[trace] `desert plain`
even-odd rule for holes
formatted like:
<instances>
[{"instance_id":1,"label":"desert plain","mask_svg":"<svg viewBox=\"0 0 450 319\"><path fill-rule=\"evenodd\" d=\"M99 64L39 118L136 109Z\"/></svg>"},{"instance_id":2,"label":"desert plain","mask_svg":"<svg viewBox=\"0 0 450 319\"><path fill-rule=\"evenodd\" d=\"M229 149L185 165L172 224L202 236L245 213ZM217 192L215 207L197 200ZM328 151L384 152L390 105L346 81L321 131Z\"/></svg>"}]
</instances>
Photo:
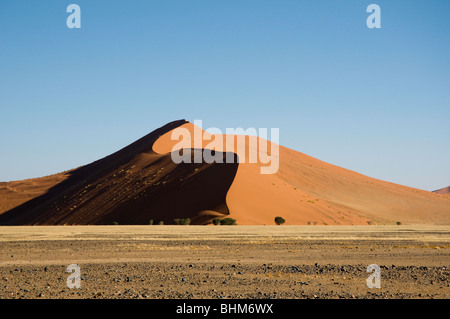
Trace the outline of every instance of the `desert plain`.
<instances>
[{"instance_id":1,"label":"desert plain","mask_svg":"<svg viewBox=\"0 0 450 319\"><path fill-rule=\"evenodd\" d=\"M211 226L143 225L135 226L116 225L108 226L0 226L0 299L40 299L104 298L181 299L239 299L368 298L433 298L446 299L450 297L450 226L441 225L325 226L314 225L294 226ZM70 263L79 265L81 272L81 288L68 288L66 281L70 274L65 271ZM372 274L366 271L369 264L378 264L381 270L380 288L368 288L366 280Z\"/></svg>"}]
</instances>

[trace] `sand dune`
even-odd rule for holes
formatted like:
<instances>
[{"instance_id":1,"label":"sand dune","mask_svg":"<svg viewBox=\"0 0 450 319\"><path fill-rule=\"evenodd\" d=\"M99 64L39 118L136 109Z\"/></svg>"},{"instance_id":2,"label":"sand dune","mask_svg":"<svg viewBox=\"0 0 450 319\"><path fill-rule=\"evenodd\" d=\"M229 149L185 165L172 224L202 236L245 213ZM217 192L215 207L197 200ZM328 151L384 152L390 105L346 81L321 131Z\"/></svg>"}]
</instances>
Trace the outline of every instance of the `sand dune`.
<instances>
[{"instance_id":1,"label":"sand dune","mask_svg":"<svg viewBox=\"0 0 450 319\"><path fill-rule=\"evenodd\" d=\"M450 195L450 186L437 190L435 190L434 193L439 194L446 195Z\"/></svg>"},{"instance_id":2,"label":"sand dune","mask_svg":"<svg viewBox=\"0 0 450 319\"><path fill-rule=\"evenodd\" d=\"M45 194L50 188L63 181L69 176L69 172L65 172L44 177L10 182L0 182L0 214L24 203L34 198Z\"/></svg>"},{"instance_id":3,"label":"sand dune","mask_svg":"<svg viewBox=\"0 0 450 319\"><path fill-rule=\"evenodd\" d=\"M329 164L299 152L281 146L279 151L280 167L278 173L271 175L261 175L259 167L265 165L260 163L248 163L249 146L247 142L244 163L239 163L236 177L227 194L227 203L231 213L230 217L237 219L239 224L274 224L274 216L281 216L286 219L286 224L339 225L393 224L399 222L403 224L450 224L450 200L434 193L377 180L346 169ZM164 153L169 152L179 142L171 140L169 132L156 141L154 148L155 152ZM186 128L193 134L196 127L191 123L187 123L180 128ZM222 144L226 147L226 135L217 135L216 139L223 139ZM207 146L210 140L203 140L203 147ZM234 152L238 152L236 138Z\"/></svg>"},{"instance_id":4,"label":"sand dune","mask_svg":"<svg viewBox=\"0 0 450 319\"><path fill-rule=\"evenodd\" d=\"M450 224L450 197L378 180L324 162L296 151L279 146L279 169L276 174L266 175L260 173L260 168L268 164L249 163L249 152L258 150L248 144L242 149L237 148L239 136L233 136L234 146L230 147L230 135L217 135L212 138L222 142L214 148L224 160L228 154L241 163L187 163L175 164L171 158L171 152L176 150L179 142L171 138L173 130L182 128L192 133L202 131L191 123L182 120L170 123L117 152L98 161L74 170L44 178L18 182L0 183L0 224L110 224L116 221L120 224L147 224L150 219L172 223L174 218L191 218L193 224L208 224L215 216L227 216L235 218L240 225L252 225L273 224L275 216L282 216L288 224L339 225L393 224L399 222L403 224ZM210 145L211 139L201 139L200 146L191 141L192 157ZM248 143L251 137L244 137Z\"/></svg>"},{"instance_id":5,"label":"sand dune","mask_svg":"<svg viewBox=\"0 0 450 319\"><path fill-rule=\"evenodd\" d=\"M157 222L171 223L176 218L191 218L194 223L202 224L208 222L218 214L223 215L229 213L225 200L227 192L235 176L237 164L174 164L169 154L157 154L152 149L153 144L160 136L187 121L177 121L168 124L115 153L93 163L71 171L64 176L57 175L53 180L54 184L48 183L47 187L41 187L34 198L0 215L0 224L7 225L38 224L49 225L72 224L111 224L115 222L122 224L149 224L150 218ZM7 208L13 205L5 191L0 192L1 207ZM11 187L15 182L4 184L4 189ZM39 178L33 182L38 183Z\"/></svg>"}]
</instances>

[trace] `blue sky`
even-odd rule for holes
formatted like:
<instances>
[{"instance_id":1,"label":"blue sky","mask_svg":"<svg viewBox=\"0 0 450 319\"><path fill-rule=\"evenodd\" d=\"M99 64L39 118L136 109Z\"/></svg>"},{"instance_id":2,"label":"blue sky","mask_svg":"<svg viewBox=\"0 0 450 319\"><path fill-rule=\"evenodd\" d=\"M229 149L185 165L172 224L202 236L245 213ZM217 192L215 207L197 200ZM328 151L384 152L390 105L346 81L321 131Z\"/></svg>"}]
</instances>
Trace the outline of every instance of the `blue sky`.
<instances>
[{"instance_id":1,"label":"blue sky","mask_svg":"<svg viewBox=\"0 0 450 319\"><path fill-rule=\"evenodd\" d=\"M64 1L0 0L0 182L48 175L87 164L119 149L166 123L175 119L202 120L204 128L251 127L279 127L281 144L328 162L380 179L432 191L450 184L450 21L450 1L373 1L354 0L336 1L236 0L84 1L78 0ZM68 29L66 7L73 2L81 7L81 29ZM381 7L381 29L368 29L366 7L373 2Z\"/></svg>"}]
</instances>

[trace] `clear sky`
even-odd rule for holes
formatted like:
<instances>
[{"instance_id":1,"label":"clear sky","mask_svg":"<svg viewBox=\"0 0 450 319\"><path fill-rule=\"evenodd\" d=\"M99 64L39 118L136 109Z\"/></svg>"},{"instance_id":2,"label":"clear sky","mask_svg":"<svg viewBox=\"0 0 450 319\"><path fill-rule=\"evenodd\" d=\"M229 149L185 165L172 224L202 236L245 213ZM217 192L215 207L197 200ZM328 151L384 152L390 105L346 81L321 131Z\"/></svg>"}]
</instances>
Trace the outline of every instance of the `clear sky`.
<instances>
[{"instance_id":1,"label":"clear sky","mask_svg":"<svg viewBox=\"0 0 450 319\"><path fill-rule=\"evenodd\" d=\"M52 174L90 163L125 146L169 121L180 119L203 121L203 128L276 127L280 129L280 144L334 164L380 179L432 191L450 184L450 1L312 0L151 0L143 1L69 0L0 0L0 182ZM81 7L81 29L68 29L66 7L73 2ZM373 2L381 7L381 29L368 29L366 7Z\"/></svg>"}]
</instances>

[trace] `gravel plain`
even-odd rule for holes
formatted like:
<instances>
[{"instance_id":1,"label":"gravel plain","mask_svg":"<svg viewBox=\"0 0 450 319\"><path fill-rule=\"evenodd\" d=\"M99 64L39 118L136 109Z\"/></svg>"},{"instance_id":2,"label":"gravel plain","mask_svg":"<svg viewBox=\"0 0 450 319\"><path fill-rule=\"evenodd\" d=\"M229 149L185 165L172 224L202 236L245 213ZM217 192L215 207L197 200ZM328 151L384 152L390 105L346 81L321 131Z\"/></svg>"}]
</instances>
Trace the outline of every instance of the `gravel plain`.
<instances>
[{"instance_id":1,"label":"gravel plain","mask_svg":"<svg viewBox=\"0 0 450 319\"><path fill-rule=\"evenodd\" d=\"M260 226L48 226L0 227L0 299L98 299L205 299L273 299L319 298L368 299L431 298L448 299L450 295L450 227L443 226ZM69 288L66 283L69 275L66 271L69 264L78 264L81 271L81 288ZM369 264L380 265L380 288L368 288L366 281L371 274L366 270Z\"/></svg>"}]
</instances>

